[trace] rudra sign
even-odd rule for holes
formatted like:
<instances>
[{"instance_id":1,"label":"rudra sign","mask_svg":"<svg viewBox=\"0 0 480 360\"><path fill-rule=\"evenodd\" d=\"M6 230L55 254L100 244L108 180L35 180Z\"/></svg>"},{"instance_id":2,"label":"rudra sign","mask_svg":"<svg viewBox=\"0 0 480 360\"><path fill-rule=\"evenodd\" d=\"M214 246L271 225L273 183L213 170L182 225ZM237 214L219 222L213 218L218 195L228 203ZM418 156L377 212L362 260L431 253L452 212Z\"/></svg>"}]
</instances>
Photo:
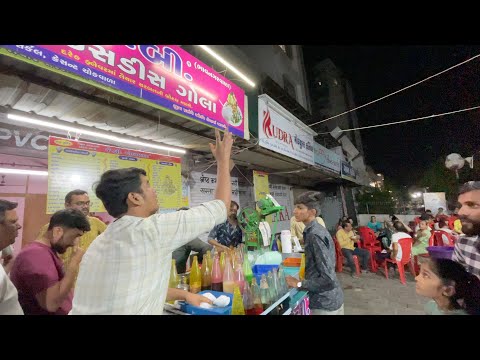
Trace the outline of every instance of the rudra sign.
<instances>
[{"instance_id":1,"label":"rudra sign","mask_svg":"<svg viewBox=\"0 0 480 360\"><path fill-rule=\"evenodd\" d=\"M103 89L164 110L205 125L223 130L227 128L235 135L244 138L249 139L247 112L245 110L245 93L241 88L206 65L176 45L0 45L0 54L12 57L102 88Z\"/></svg>"},{"instance_id":2,"label":"rudra sign","mask_svg":"<svg viewBox=\"0 0 480 360\"><path fill-rule=\"evenodd\" d=\"M313 140L313 134L297 126L293 121L289 120L295 118L291 114L272 99L265 95L261 95L258 99L259 133L259 145L263 147L311 165L314 165ZM296 120L300 123L300 120Z\"/></svg>"}]
</instances>

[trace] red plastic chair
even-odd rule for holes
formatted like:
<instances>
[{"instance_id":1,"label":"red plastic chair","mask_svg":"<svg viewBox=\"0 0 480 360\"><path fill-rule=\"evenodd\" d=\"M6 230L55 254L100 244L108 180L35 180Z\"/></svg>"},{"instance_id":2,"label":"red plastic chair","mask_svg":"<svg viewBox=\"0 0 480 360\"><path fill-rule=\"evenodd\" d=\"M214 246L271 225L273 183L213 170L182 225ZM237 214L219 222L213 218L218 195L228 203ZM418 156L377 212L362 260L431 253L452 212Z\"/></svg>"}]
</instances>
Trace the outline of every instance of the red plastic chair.
<instances>
[{"instance_id":1,"label":"red plastic chair","mask_svg":"<svg viewBox=\"0 0 480 360\"><path fill-rule=\"evenodd\" d=\"M341 251L341 248L336 238L337 237L333 237L334 242L335 246L335 252L336 260L335 271L338 272L342 272L343 270L343 255Z\"/></svg>"},{"instance_id":2,"label":"red plastic chair","mask_svg":"<svg viewBox=\"0 0 480 360\"><path fill-rule=\"evenodd\" d=\"M388 271L387 264L392 263L397 264L398 270L399 270L400 280L402 284L406 285L406 282L404 266L408 264L410 271L415 278L416 274L414 266L411 255L412 243L412 238L403 238L398 241L398 246L400 246L402 250L402 259L399 261L392 259L387 258L383 262L383 266L385 271L385 275L388 280Z\"/></svg>"},{"instance_id":3,"label":"red plastic chair","mask_svg":"<svg viewBox=\"0 0 480 360\"><path fill-rule=\"evenodd\" d=\"M450 229L451 230L455 230L454 223L458 218L458 217L453 215L449 217L448 222L448 226Z\"/></svg>"},{"instance_id":4,"label":"red plastic chair","mask_svg":"<svg viewBox=\"0 0 480 360\"><path fill-rule=\"evenodd\" d=\"M455 238L450 234L444 231L440 230L434 232L436 246L454 246L455 244ZM443 237L444 236L446 236L448 240L448 243L445 243Z\"/></svg>"},{"instance_id":5,"label":"red plastic chair","mask_svg":"<svg viewBox=\"0 0 480 360\"><path fill-rule=\"evenodd\" d=\"M334 242L335 246L336 263L335 270L337 272L343 272L343 266L344 258L343 254L341 250L341 247L339 243L336 238L337 237L333 237ZM361 272L360 270L360 266L358 258L356 255L353 255L354 265L355 263L356 272L357 276L360 276Z\"/></svg>"},{"instance_id":6,"label":"red plastic chair","mask_svg":"<svg viewBox=\"0 0 480 360\"><path fill-rule=\"evenodd\" d=\"M360 235L363 242L363 248L370 252L370 263L372 271L375 272L378 270L377 264L375 258L375 254L377 251L381 253L382 249L380 242L376 239L375 234L372 229L363 226L358 229Z\"/></svg>"},{"instance_id":7,"label":"red plastic chair","mask_svg":"<svg viewBox=\"0 0 480 360\"><path fill-rule=\"evenodd\" d=\"M433 231L432 230L431 235L429 239L429 246L435 246L435 231Z\"/></svg>"}]
</instances>

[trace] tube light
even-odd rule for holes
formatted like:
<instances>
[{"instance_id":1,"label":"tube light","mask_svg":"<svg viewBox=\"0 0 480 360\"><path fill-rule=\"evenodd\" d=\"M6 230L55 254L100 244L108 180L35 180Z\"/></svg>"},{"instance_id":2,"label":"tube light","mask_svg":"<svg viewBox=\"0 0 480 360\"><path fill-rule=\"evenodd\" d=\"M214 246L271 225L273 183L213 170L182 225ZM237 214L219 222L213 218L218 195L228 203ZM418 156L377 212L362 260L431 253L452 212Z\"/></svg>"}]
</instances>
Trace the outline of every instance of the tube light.
<instances>
[{"instance_id":1,"label":"tube light","mask_svg":"<svg viewBox=\"0 0 480 360\"><path fill-rule=\"evenodd\" d=\"M48 172L46 171L26 170L20 169L0 168L0 174L12 174L29 175L44 176L48 176Z\"/></svg>"},{"instance_id":2,"label":"tube light","mask_svg":"<svg viewBox=\"0 0 480 360\"><path fill-rule=\"evenodd\" d=\"M158 145L148 142L138 141L113 135L103 133L95 131L86 130L65 125L53 123L48 121L41 120L14 114L8 114L7 118L30 124L35 125L43 126L65 131L79 133L92 136L99 138L121 143L146 147L155 149L159 150L170 151L185 154L186 150L174 148L166 146Z\"/></svg>"},{"instance_id":3,"label":"tube light","mask_svg":"<svg viewBox=\"0 0 480 360\"><path fill-rule=\"evenodd\" d=\"M217 60L238 76L243 80L249 85L252 87L256 86L254 82L252 81L235 67L232 65L222 57L219 55L213 50L207 46L205 45L198 45L198 46Z\"/></svg>"}]
</instances>

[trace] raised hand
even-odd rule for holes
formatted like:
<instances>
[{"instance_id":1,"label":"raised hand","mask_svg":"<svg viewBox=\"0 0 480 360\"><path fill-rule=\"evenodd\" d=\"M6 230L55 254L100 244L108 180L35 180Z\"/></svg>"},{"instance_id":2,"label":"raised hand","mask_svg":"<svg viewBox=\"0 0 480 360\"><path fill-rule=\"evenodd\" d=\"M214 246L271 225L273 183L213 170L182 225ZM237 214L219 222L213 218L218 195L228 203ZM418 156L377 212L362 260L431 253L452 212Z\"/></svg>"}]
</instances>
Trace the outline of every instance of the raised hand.
<instances>
[{"instance_id":1,"label":"raised hand","mask_svg":"<svg viewBox=\"0 0 480 360\"><path fill-rule=\"evenodd\" d=\"M234 140L232 134L228 130L224 133L223 140L222 139L220 132L217 128L215 131L216 139L216 144L209 144L211 151L213 155L219 164L228 164L231 156L231 151Z\"/></svg>"}]
</instances>

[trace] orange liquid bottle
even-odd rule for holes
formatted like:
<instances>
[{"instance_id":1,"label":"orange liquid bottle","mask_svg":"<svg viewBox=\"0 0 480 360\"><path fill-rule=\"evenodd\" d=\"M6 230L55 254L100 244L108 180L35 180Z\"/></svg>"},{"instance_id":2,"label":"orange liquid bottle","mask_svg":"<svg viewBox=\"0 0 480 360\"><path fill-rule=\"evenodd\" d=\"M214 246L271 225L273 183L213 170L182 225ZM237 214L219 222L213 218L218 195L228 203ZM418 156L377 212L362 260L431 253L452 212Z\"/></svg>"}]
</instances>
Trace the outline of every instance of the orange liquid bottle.
<instances>
[{"instance_id":1,"label":"orange liquid bottle","mask_svg":"<svg viewBox=\"0 0 480 360\"><path fill-rule=\"evenodd\" d=\"M302 281L304 280L305 276L305 254L303 253L301 258L301 262L299 272L299 280Z\"/></svg>"}]
</instances>

